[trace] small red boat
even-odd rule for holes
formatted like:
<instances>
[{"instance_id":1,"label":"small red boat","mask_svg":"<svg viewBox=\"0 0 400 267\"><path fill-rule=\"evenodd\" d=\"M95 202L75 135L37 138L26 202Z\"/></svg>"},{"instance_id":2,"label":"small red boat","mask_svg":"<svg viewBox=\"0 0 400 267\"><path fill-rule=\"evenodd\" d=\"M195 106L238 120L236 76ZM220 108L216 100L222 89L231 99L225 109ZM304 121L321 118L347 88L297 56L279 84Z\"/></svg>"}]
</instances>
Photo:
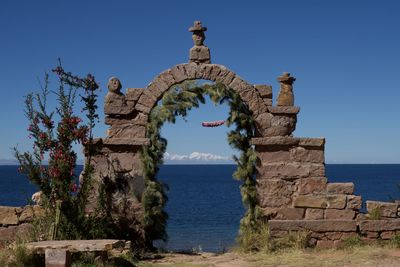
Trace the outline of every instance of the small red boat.
<instances>
[{"instance_id":1,"label":"small red boat","mask_svg":"<svg viewBox=\"0 0 400 267\"><path fill-rule=\"evenodd\" d=\"M202 126L205 127L217 127L223 125L225 122L225 120L218 120L220 121L206 122L202 122Z\"/></svg>"}]
</instances>

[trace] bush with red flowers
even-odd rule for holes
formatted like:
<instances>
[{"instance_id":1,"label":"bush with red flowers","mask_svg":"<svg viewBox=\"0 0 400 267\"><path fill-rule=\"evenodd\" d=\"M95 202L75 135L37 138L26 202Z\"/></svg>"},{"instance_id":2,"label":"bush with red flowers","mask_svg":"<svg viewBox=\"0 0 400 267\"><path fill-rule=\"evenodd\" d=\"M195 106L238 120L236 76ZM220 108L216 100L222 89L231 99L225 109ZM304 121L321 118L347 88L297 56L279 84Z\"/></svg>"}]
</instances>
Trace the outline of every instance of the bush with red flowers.
<instances>
[{"instance_id":1,"label":"bush with red flowers","mask_svg":"<svg viewBox=\"0 0 400 267\"><path fill-rule=\"evenodd\" d=\"M94 225L103 223L111 224L104 213L98 212L94 215L85 213L85 207L92 173L91 158L93 151L93 139L92 130L98 119L96 102L97 98L96 91L99 87L93 75L89 74L83 78L71 74L63 69L61 64L52 71L59 77L58 89L54 92L49 90L49 75L45 74L44 85L40 94L28 94L25 100L25 114L29 121L29 138L33 140L33 151L21 153L18 149L14 149L16 157L20 164L19 171L27 175L30 181L38 186L44 197L45 208L48 214L53 215L49 232L44 239L76 239L81 238L108 237L112 228L98 230ZM77 159L77 155L73 148L76 143L83 145L87 154L81 184L77 184L78 176L75 172ZM78 94L84 106L80 114L84 114L87 118L82 118L74 113L74 105ZM47 100L52 92L57 98L57 108L50 113L47 109ZM44 158L48 158L47 163Z\"/></svg>"}]
</instances>

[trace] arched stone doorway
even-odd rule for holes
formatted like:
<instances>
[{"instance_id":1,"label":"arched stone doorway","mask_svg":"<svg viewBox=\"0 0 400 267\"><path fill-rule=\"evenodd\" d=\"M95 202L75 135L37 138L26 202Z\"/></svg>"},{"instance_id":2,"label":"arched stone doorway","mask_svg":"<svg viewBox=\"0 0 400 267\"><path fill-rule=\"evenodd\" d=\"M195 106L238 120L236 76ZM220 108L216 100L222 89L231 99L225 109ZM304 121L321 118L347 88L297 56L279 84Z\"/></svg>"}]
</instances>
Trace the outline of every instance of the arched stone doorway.
<instances>
[{"instance_id":1,"label":"arched stone doorway","mask_svg":"<svg viewBox=\"0 0 400 267\"><path fill-rule=\"evenodd\" d=\"M251 141L258 158L255 172L257 199L257 204L260 208L264 219L268 220L272 235L278 236L289 231L309 230L318 233L313 238L322 242L326 237L325 232L338 233L337 239L342 239L342 233L353 233L357 231L356 217L361 206L361 197L353 195L354 186L347 184L328 184L325 175L324 150L325 139L321 138L299 138L291 136L296 126L299 107L294 106L293 87L294 78L287 73L279 77L280 90L276 105L272 102L272 87L268 85L254 85L247 82L223 65L211 63L210 50L203 44L205 28L197 21L191 29L195 46L190 51L189 63L179 64L162 72L145 88L128 88L125 94L120 92L121 84L117 78L110 79L108 93L106 97L104 111L106 115L105 123L110 126L106 138L97 140L98 153L93 159L95 173L92 193L90 203L95 203L100 185L109 182L114 190L107 196L117 223L129 230L128 239L146 236L142 223L144 210L141 200L145 185L142 162L140 156L140 148L152 145L147 138L146 128L151 110L170 87L188 80L202 79L220 83L234 90L252 113L255 126L254 137Z\"/></svg>"}]
</instances>

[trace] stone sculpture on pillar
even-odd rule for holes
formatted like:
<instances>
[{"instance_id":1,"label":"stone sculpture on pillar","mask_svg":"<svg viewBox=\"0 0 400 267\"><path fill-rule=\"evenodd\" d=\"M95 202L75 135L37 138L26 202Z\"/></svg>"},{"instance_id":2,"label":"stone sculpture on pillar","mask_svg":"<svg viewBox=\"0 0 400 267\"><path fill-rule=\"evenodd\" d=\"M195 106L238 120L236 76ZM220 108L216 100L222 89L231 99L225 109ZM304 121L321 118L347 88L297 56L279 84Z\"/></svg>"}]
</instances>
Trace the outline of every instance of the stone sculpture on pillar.
<instances>
[{"instance_id":1,"label":"stone sculpture on pillar","mask_svg":"<svg viewBox=\"0 0 400 267\"><path fill-rule=\"evenodd\" d=\"M291 76L290 77L290 73L285 72L277 79L280 83L280 91L277 100L277 106L293 106L294 104L293 83L297 79Z\"/></svg>"},{"instance_id":2,"label":"stone sculpture on pillar","mask_svg":"<svg viewBox=\"0 0 400 267\"><path fill-rule=\"evenodd\" d=\"M109 91L106 96L105 99L104 106L104 110L106 114L118 114L125 108L126 104L125 97L121 92L122 85L121 84L120 80L116 77L111 77L108 82L107 86Z\"/></svg>"},{"instance_id":3,"label":"stone sculpture on pillar","mask_svg":"<svg viewBox=\"0 0 400 267\"><path fill-rule=\"evenodd\" d=\"M208 47L204 45L205 36L204 32L208 29L207 28L202 26L201 21L194 21L194 26L189 28L189 31L193 33L192 35L193 43L194 41L194 46L190 49L190 53L189 62L210 64L211 63L210 56L210 51Z\"/></svg>"}]
</instances>

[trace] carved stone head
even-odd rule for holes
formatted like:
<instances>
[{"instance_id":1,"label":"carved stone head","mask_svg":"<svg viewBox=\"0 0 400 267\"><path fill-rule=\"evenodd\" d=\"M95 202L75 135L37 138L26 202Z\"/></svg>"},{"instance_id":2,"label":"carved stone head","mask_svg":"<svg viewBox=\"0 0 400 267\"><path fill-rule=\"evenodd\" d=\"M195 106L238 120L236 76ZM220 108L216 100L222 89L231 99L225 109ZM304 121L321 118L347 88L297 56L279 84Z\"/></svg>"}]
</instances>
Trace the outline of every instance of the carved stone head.
<instances>
[{"instance_id":1,"label":"carved stone head","mask_svg":"<svg viewBox=\"0 0 400 267\"><path fill-rule=\"evenodd\" d=\"M118 93L120 93L120 91L122 87L120 80L116 77L111 77L109 80L107 85L109 92Z\"/></svg>"},{"instance_id":2,"label":"carved stone head","mask_svg":"<svg viewBox=\"0 0 400 267\"><path fill-rule=\"evenodd\" d=\"M201 21L195 21L193 27L191 27L190 26L189 31L193 33L192 36L193 41L195 46L202 46L204 43L205 38L206 38L204 33L207 29L207 28L202 26Z\"/></svg>"}]
</instances>

